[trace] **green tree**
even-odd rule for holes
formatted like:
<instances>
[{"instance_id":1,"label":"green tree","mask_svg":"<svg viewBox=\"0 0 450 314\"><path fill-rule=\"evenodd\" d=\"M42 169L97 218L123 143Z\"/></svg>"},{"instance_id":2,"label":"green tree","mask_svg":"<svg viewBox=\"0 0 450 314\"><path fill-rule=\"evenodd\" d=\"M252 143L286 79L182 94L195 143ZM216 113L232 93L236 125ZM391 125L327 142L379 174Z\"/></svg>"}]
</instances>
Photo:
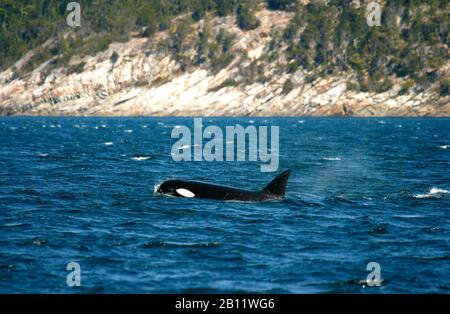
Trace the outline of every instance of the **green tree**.
<instances>
[{"instance_id":1,"label":"green tree","mask_svg":"<svg viewBox=\"0 0 450 314\"><path fill-rule=\"evenodd\" d=\"M298 0L268 0L268 8L272 10L291 10L291 11L295 10L298 6Z\"/></svg>"},{"instance_id":2,"label":"green tree","mask_svg":"<svg viewBox=\"0 0 450 314\"><path fill-rule=\"evenodd\" d=\"M260 26L260 22L256 17L253 12L254 6L248 3L241 3L238 7L237 9L236 16L237 25L243 30L251 30L256 28Z\"/></svg>"},{"instance_id":3,"label":"green tree","mask_svg":"<svg viewBox=\"0 0 450 314\"><path fill-rule=\"evenodd\" d=\"M216 0L216 10L217 14L219 17L223 17L229 15L233 13L235 4L235 0Z\"/></svg>"},{"instance_id":4,"label":"green tree","mask_svg":"<svg viewBox=\"0 0 450 314\"><path fill-rule=\"evenodd\" d=\"M148 2L144 2L139 9L138 12L136 21L136 25L144 28L142 35L146 37L150 37L151 36L156 32L158 28L157 21L157 17L156 13L154 9Z\"/></svg>"}]
</instances>

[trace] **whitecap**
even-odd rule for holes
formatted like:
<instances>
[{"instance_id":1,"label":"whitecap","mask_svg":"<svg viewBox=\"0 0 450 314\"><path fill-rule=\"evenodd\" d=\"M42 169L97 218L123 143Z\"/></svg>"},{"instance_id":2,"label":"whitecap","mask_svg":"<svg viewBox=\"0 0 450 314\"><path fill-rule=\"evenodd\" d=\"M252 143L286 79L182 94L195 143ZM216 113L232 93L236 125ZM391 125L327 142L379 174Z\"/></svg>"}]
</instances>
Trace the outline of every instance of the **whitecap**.
<instances>
[{"instance_id":1,"label":"whitecap","mask_svg":"<svg viewBox=\"0 0 450 314\"><path fill-rule=\"evenodd\" d=\"M126 133L131 133L134 131L130 129L128 129L123 131Z\"/></svg>"},{"instance_id":2,"label":"whitecap","mask_svg":"<svg viewBox=\"0 0 450 314\"><path fill-rule=\"evenodd\" d=\"M322 160L331 161L339 161L342 159L339 157L325 157L323 158L322 159Z\"/></svg>"},{"instance_id":3,"label":"whitecap","mask_svg":"<svg viewBox=\"0 0 450 314\"><path fill-rule=\"evenodd\" d=\"M141 156L137 157L132 157L132 160L137 161L144 161L149 159L152 157L146 156Z\"/></svg>"},{"instance_id":4,"label":"whitecap","mask_svg":"<svg viewBox=\"0 0 450 314\"><path fill-rule=\"evenodd\" d=\"M44 153L41 153L37 155L40 157L48 157L48 154Z\"/></svg>"},{"instance_id":5,"label":"whitecap","mask_svg":"<svg viewBox=\"0 0 450 314\"><path fill-rule=\"evenodd\" d=\"M382 120L378 121L379 124L386 124L386 121Z\"/></svg>"},{"instance_id":6,"label":"whitecap","mask_svg":"<svg viewBox=\"0 0 450 314\"><path fill-rule=\"evenodd\" d=\"M411 219L426 218L426 216L422 215L417 215L411 214L409 215L406 214L402 215L395 215L392 217L396 218L407 219Z\"/></svg>"},{"instance_id":7,"label":"whitecap","mask_svg":"<svg viewBox=\"0 0 450 314\"><path fill-rule=\"evenodd\" d=\"M425 194L417 194L412 196L415 198L424 198L441 197L442 195L443 194L450 194L450 191L447 190L434 187L432 188L431 188L429 192Z\"/></svg>"},{"instance_id":8,"label":"whitecap","mask_svg":"<svg viewBox=\"0 0 450 314\"><path fill-rule=\"evenodd\" d=\"M105 142L104 145L106 146L110 146L115 144L112 142Z\"/></svg>"},{"instance_id":9,"label":"whitecap","mask_svg":"<svg viewBox=\"0 0 450 314\"><path fill-rule=\"evenodd\" d=\"M443 149L447 149L450 148L450 145L441 145L443 146L439 146L439 148Z\"/></svg>"}]
</instances>

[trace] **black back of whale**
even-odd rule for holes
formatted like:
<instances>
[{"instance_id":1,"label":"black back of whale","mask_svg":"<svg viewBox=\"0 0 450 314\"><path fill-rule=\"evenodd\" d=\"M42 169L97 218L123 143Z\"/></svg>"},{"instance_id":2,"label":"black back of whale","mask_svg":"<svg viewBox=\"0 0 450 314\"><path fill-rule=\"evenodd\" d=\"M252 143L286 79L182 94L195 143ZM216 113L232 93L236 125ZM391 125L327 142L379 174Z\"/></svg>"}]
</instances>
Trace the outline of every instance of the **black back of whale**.
<instances>
[{"instance_id":1,"label":"black back of whale","mask_svg":"<svg viewBox=\"0 0 450 314\"><path fill-rule=\"evenodd\" d=\"M273 199L280 199L284 197L288 179L291 172L290 170L286 170L270 182L264 189L256 192L237 188L194 181L174 180L165 181L159 186L156 192L160 194L168 195L178 197L189 197L222 200L229 201L233 200L242 201L261 201ZM191 195L187 196L186 191Z\"/></svg>"}]
</instances>

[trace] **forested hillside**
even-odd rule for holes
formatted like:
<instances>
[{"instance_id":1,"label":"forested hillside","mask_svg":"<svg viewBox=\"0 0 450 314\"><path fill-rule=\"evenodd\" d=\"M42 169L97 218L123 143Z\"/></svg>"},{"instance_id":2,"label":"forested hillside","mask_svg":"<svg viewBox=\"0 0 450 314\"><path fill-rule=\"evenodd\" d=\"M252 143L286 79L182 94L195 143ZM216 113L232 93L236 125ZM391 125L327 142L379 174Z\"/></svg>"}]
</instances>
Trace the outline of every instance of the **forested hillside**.
<instances>
[{"instance_id":1,"label":"forested hillside","mask_svg":"<svg viewBox=\"0 0 450 314\"><path fill-rule=\"evenodd\" d=\"M73 28L67 25L67 1L1 0L0 5L0 72L0 84L8 84L17 79L26 81L30 73L39 72L39 84L50 84L46 88L51 89L51 73L61 76L60 69L68 76L86 71L89 58L108 50L111 65L123 60L121 53L111 48L112 43L122 43L126 45L134 39L146 39L145 55L167 55L177 63L177 75L205 68L211 75L233 64L241 63L239 75L233 75L214 88L241 87L254 83L269 84L274 80L269 75L283 77L282 93L286 95L299 86L298 73L306 73L301 82L308 84L320 79L346 77L346 90L361 93L384 93L394 89L397 96L426 91L441 97L449 96L449 22L450 6L448 0L391 0L377 1L381 6L381 26L369 26L367 22L367 1L333 0L155 0L81 0L81 26ZM247 37L260 41L269 40L256 59L248 55L245 49L236 48ZM283 17L275 27L267 28L270 23L261 21L261 10L274 13L273 17ZM166 79L140 78L136 85L141 86L164 83ZM10 95L10 90L17 87L4 87L4 95ZM2 101L10 105L16 100L11 99ZM217 21L226 23L221 27Z\"/></svg>"},{"instance_id":2,"label":"forested hillside","mask_svg":"<svg viewBox=\"0 0 450 314\"><path fill-rule=\"evenodd\" d=\"M449 14L449 3L445 0L418 1L414 0L384 1L381 27L366 27L365 6L354 6L352 1L339 0L315 1L303 6L294 0L251 1L247 0L95 0L81 0L82 14L82 26L71 37L59 40L58 44L39 53L24 70L31 70L42 62L56 55L60 56L57 62L64 66L74 53L93 54L107 48L112 41L126 41L133 31L142 36L152 36L156 31L168 29L172 19L180 14L189 13L193 21L201 19L209 12L214 15L221 16L237 13L236 23L243 29L251 29L258 26L258 21L252 13L258 5L265 5L274 10L287 10L295 12L295 16L284 32L274 39L273 54L277 54L277 47L283 42L289 43L286 58L292 61L285 71L295 71L299 66L308 69L319 67L324 75L351 68L359 74L359 88L371 90L384 90L389 88L391 83L385 74L394 74L401 77L406 76L423 84L436 78L436 71L448 58ZM66 1L45 0L39 1L2 0L0 4L0 65L3 69L49 38L63 35L71 30L66 24ZM186 18L186 24L174 36L185 36L191 22ZM448 90L448 82L443 82L443 94Z\"/></svg>"}]
</instances>

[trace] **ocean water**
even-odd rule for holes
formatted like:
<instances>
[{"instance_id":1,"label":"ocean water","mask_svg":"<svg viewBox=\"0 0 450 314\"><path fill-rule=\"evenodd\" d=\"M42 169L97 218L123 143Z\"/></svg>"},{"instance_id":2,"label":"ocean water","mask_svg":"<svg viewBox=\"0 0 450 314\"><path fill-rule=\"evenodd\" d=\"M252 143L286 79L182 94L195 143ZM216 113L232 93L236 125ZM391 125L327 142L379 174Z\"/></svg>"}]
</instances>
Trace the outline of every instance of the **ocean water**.
<instances>
[{"instance_id":1,"label":"ocean water","mask_svg":"<svg viewBox=\"0 0 450 314\"><path fill-rule=\"evenodd\" d=\"M0 117L0 293L239 293L244 292L267 293L450 293L449 235L450 203L450 118L203 118L204 125L278 125L280 129L280 167L276 173L261 173L260 162L176 162L171 159L171 149L175 141L170 135L175 125L194 125L190 118L48 118ZM278 173L288 168L292 169L285 200L253 203L171 198L154 195L154 187L165 180L175 178L197 180L259 190ZM370 261L381 265L381 286L369 287L365 281L370 272L365 268ZM65 281L70 272L65 268L72 260L80 265L81 287L69 287Z\"/></svg>"}]
</instances>

